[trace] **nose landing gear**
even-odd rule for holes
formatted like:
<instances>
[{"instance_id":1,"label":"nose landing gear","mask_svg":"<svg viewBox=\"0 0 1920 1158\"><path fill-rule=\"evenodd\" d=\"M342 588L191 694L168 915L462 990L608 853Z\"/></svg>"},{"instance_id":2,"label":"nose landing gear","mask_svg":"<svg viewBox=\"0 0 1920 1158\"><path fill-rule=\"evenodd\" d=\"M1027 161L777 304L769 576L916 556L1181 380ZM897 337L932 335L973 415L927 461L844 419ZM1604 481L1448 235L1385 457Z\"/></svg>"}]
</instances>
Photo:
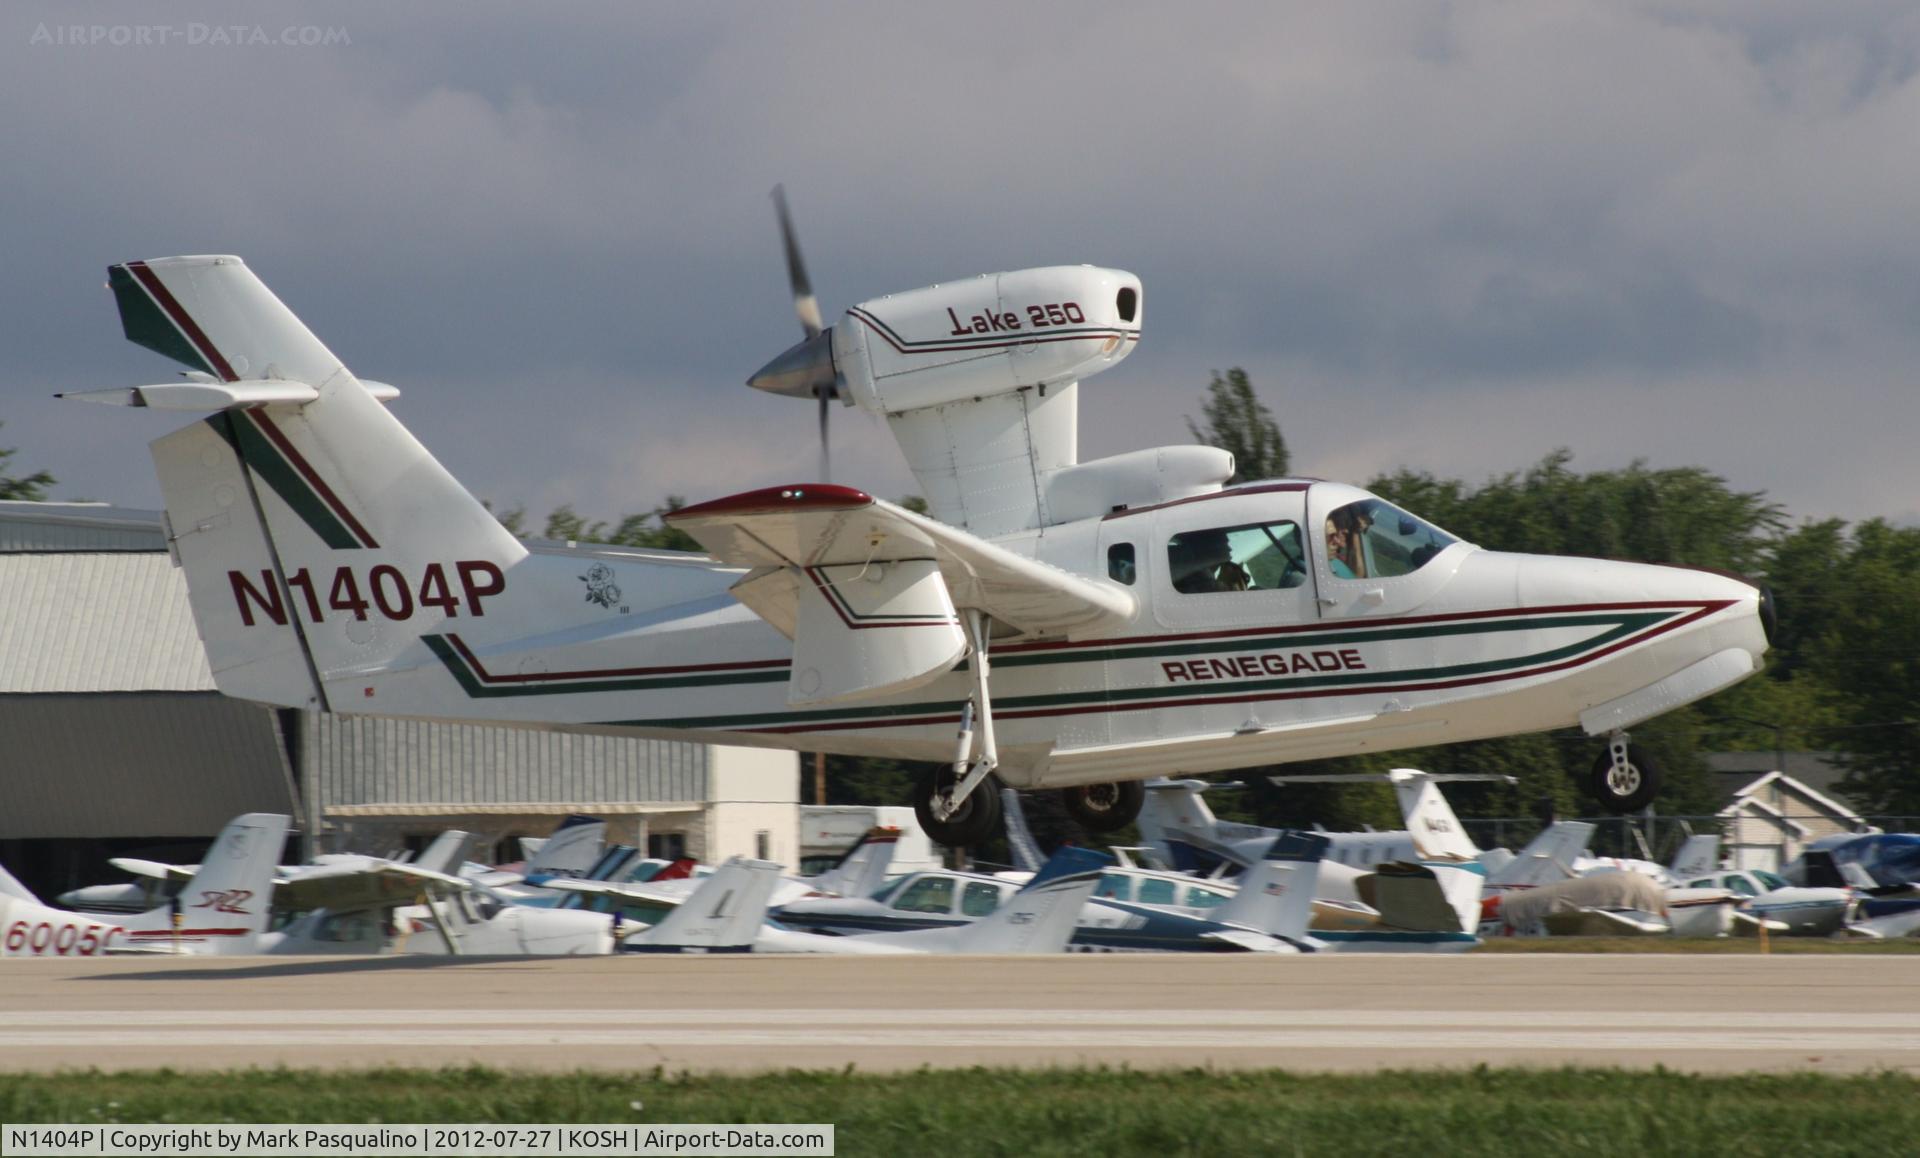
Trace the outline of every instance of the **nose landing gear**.
<instances>
[{"instance_id":1,"label":"nose landing gear","mask_svg":"<svg viewBox=\"0 0 1920 1158\"><path fill-rule=\"evenodd\" d=\"M1617 815L1636 813L1647 807L1657 795L1661 778L1659 767L1644 750L1633 744L1625 731L1617 730L1610 733L1607 746L1592 766L1589 782L1590 789L1608 811Z\"/></svg>"}]
</instances>

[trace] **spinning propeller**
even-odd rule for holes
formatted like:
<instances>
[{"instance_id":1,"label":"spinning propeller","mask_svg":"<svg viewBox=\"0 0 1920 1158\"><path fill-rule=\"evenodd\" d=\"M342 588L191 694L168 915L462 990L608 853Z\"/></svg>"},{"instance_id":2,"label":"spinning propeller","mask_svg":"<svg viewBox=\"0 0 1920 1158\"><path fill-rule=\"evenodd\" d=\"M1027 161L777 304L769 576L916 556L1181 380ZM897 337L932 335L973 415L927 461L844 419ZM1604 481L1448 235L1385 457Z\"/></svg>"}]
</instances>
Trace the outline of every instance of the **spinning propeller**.
<instances>
[{"instance_id":1,"label":"spinning propeller","mask_svg":"<svg viewBox=\"0 0 1920 1158\"><path fill-rule=\"evenodd\" d=\"M783 186L776 186L772 192L782 238L795 309L805 337L761 368L747 383L755 388L792 397L817 398L822 481L830 481L829 402L839 394L834 363L831 332L824 329L819 304L814 296L789 214Z\"/></svg>"}]
</instances>

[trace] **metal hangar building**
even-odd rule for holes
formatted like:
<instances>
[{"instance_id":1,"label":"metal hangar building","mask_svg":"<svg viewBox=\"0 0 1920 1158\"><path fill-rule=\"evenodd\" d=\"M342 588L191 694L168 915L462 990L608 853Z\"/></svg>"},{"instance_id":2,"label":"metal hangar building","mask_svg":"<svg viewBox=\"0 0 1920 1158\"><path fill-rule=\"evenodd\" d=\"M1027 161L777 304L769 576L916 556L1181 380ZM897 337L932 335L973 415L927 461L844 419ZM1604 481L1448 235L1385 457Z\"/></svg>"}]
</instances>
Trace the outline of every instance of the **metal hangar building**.
<instances>
[{"instance_id":1,"label":"metal hangar building","mask_svg":"<svg viewBox=\"0 0 1920 1158\"><path fill-rule=\"evenodd\" d=\"M106 857L133 854L190 861L232 816L252 810L292 814L301 846L288 855L341 850L386 852L456 827L481 835L480 854L517 860L516 836L543 836L571 811L610 818L610 836L656 853L716 860L740 853L797 865L799 767L796 753L555 731L327 714L262 706L225 697L216 691L158 512L76 503L0 502L0 862L45 895L112 877Z\"/></svg>"}]
</instances>

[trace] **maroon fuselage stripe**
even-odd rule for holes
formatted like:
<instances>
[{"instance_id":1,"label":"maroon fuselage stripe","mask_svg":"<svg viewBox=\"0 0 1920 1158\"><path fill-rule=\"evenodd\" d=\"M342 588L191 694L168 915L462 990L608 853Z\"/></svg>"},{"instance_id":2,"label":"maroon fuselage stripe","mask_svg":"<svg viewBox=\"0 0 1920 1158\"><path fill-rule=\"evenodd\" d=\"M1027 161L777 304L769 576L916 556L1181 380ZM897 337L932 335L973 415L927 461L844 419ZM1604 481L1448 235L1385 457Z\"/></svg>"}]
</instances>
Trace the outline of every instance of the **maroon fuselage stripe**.
<instances>
[{"instance_id":1,"label":"maroon fuselage stripe","mask_svg":"<svg viewBox=\"0 0 1920 1158\"><path fill-rule=\"evenodd\" d=\"M1007 348L1036 344L1075 341L1092 341L1104 338L1138 340L1138 333L1115 327L1089 327L1073 333L1046 335L1036 332L1024 331L1011 338L984 342L946 341L935 340L905 345L882 322L857 309L847 311L881 336L898 352L905 354L932 353Z\"/></svg>"},{"instance_id":2,"label":"maroon fuselage stripe","mask_svg":"<svg viewBox=\"0 0 1920 1158\"><path fill-rule=\"evenodd\" d=\"M1546 674L1581 666L1699 619L1716 609L1704 606L1696 612L1619 641L1597 651L1552 664L1505 673L1445 680L1309 689L1291 692L1271 691L1240 695L1193 696L1166 700L1097 703L1070 707L1018 710L995 709L997 719L1039 718L1096 713L1150 710L1197 705L1228 704L1445 689L1500 682ZM772 727L732 729L742 731L781 733L870 729L952 723L959 719L959 713Z\"/></svg>"},{"instance_id":3,"label":"maroon fuselage stripe","mask_svg":"<svg viewBox=\"0 0 1920 1158\"><path fill-rule=\"evenodd\" d=\"M1318 633L1347 629L1355 630L1486 619L1595 612L1695 608L1688 620L1732 606L1733 600L1661 600L1495 609L1398 617L1374 620L1320 620L1303 624L1214 631L999 645L992 650L995 655L1044 651L1118 647L1255 636Z\"/></svg>"},{"instance_id":4,"label":"maroon fuselage stripe","mask_svg":"<svg viewBox=\"0 0 1920 1158\"><path fill-rule=\"evenodd\" d=\"M254 409L243 412L281 452L350 531L368 548L378 548L379 544L339 498L320 475L298 451L277 425L260 410Z\"/></svg>"},{"instance_id":5,"label":"maroon fuselage stripe","mask_svg":"<svg viewBox=\"0 0 1920 1158\"><path fill-rule=\"evenodd\" d=\"M446 637L448 641L468 664L482 683L534 683L581 679L598 679L688 674L722 671L777 668L790 666L791 661L787 659L597 670L593 671L569 671L494 675L486 670L481 662L458 635L449 633Z\"/></svg>"},{"instance_id":6,"label":"maroon fuselage stripe","mask_svg":"<svg viewBox=\"0 0 1920 1158\"><path fill-rule=\"evenodd\" d=\"M144 262L128 262L126 267L207 361L221 379L229 382L238 380L238 376L223 356L190 315Z\"/></svg>"},{"instance_id":7,"label":"maroon fuselage stripe","mask_svg":"<svg viewBox=\"0 0 1920 1158\"><path fill-rule=\"evenodd\" d=\"M832 584L820 572L818 568L807 567L802 569L814 583L824 599L834 610L845 626L851 630L860 630L882 628L941 627L957 624L957 619L952 618L935 620L931 618L916 620L900 619L888 620L880 619L870 622L857 622L842 605L842 598Z\"/></svg>"}]
</instances>

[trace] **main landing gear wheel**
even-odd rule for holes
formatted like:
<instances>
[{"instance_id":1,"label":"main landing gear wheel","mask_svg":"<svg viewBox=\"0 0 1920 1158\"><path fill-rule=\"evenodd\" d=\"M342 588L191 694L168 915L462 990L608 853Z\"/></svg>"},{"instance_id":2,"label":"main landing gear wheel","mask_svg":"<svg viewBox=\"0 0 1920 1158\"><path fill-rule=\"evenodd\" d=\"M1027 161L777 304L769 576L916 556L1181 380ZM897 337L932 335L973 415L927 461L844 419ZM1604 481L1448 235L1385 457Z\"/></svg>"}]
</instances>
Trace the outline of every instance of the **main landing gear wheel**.
<instances>
[{"instance_id":1,"label":"main landing gear wheel","mask_svg":"<svg viewBox=\"0 0 1920 1158\"><path fill-rule=\"evenodd\" d=\"M1144 785L1139 780L1078 786L1061 790L1060 798L1065 809L1072 819L1090 833L1103 834L1122 829L1136 819L1144 803Z\"/></svg>"},{"instance_id":2,"label":"main landing gear wheel","mask_svg":"<svg viewBox=\"0 0 1920 1158\"><path fill-rule=\"evenodd\" d=\"M1592 765L1589 787L1607 810L1616 815L1636 813L1647 807L1657 795L1661 779L1660 768L1640 746L1622 741L1611 742Z\"/></svg>"},{"instance_id":3,"label":"main landing gear wheel","mask_svg":"<svg viewBox=\"0 0 1920 1158\"><path fill-rule=\"evenodd\" d=\"M916 779L914 806L917 821L930 838L942 846L976 848L990 840L998 831L1003 820L999 780L990 775L972 791L956 811L944 821L936 817L934 806L936 797L944 799L959 782L951 767L940 766L921 773Z\"/></svg>"}]
</instances>

